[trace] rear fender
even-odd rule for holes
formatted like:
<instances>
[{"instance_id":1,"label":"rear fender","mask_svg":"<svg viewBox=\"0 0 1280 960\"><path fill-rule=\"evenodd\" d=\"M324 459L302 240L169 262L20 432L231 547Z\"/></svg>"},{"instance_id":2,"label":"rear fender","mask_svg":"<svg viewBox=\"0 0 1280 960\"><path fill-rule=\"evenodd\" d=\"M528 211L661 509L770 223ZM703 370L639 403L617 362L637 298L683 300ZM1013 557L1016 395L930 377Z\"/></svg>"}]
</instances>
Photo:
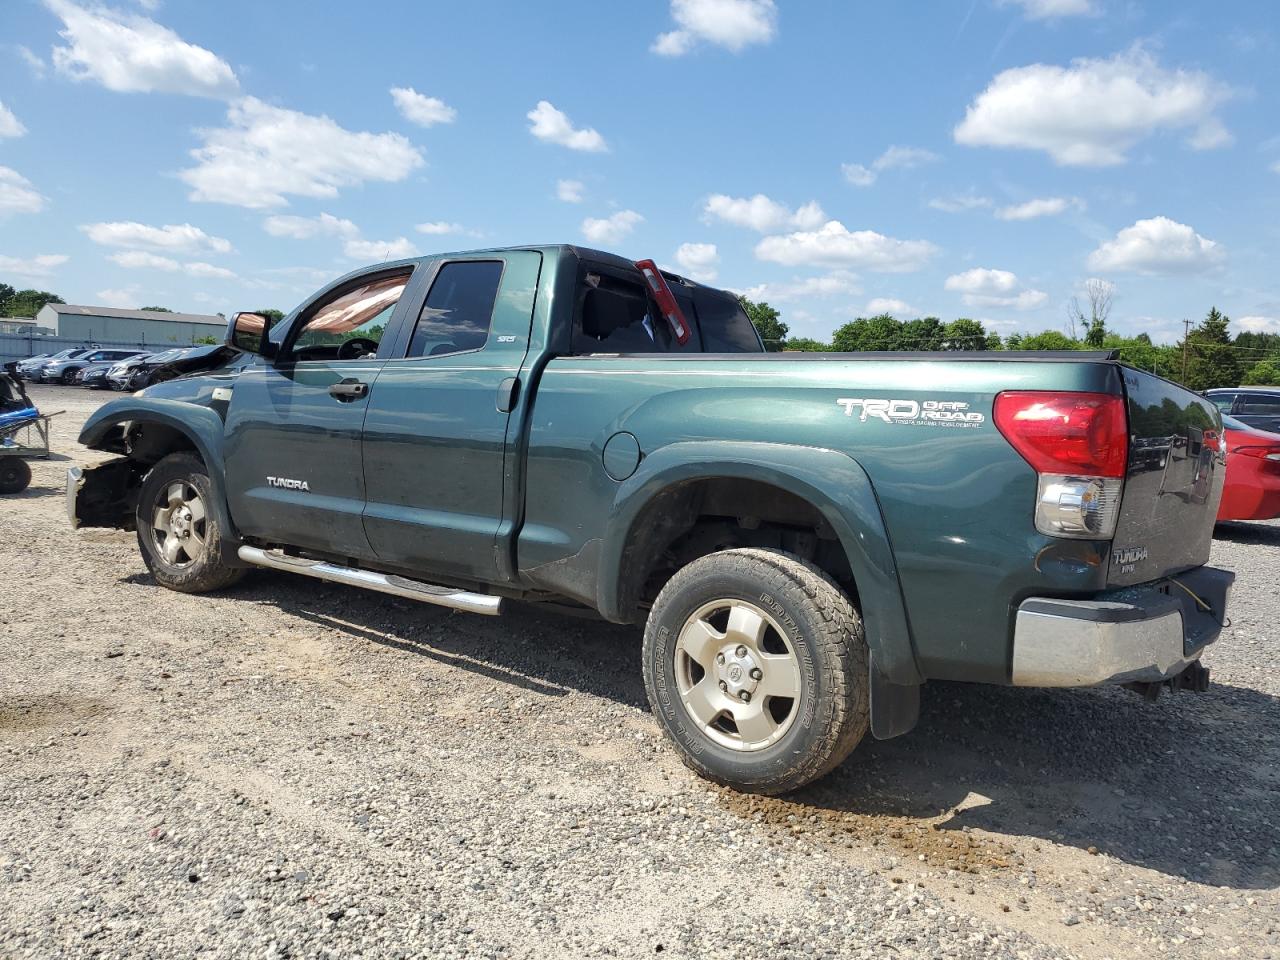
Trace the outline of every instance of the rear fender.
<instances>
[{"instance_id":1,"label":"rear fender","mask_svg":"<svg viewBox=\"0 0 1280 960\"><path fill-rule=\"evenodd\" d=\"M229 540L237 541L238 537L232 524L226 500L223 449L224 426L221 417L212 409L185 402L143 396L117 400L104 405L88 419L81 431L79 442L87 447L114 452L122 452L110 442L109 436L113 430L126 423L155 423L171 428L183 435L192 445L205 464L212 493L210 508L221 529ZM86 490L94 480L94 470L82 470L81 490Z\"/></svg>"},{"instance_id":2,"label":"rear fender","mask_svg":"<svg viewBox=\"0 0 1280 960\"><path fill-rule=\"evenodd\" d=\"M870 479L857 461L842 453L829 449L793 445L727 441L687 441L666 445L646 457L635 474L620 486L611 509L598 580L598 608L607 619L624 621L624 553L628 535L646 505L664 492L691 481L720 478L758 481L784 489L805 499L821 513L836 533L848 557L856 581L864 626L875 670L893 684L913 686L923 682L916 662L891 544Z\"/></svg>"}]
</instances>

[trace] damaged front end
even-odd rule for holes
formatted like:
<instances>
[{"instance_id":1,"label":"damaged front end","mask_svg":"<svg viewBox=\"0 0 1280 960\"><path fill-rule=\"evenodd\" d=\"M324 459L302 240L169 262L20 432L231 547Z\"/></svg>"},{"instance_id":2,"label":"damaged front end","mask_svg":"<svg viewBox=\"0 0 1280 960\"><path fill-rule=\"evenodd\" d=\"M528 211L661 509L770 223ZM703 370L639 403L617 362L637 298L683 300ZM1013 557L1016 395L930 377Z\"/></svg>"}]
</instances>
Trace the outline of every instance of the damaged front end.
<instances>
[{"instance_id":1,"label":"damaged front end","mask_svg":"<svg viewBox=\"0 0 1280 960\"><path fill-rule=\"evenodd\" d=\"M73 466L68 469L66 485L66 507L68 518L73 528L96 527L131 530L136 526L135 514L139 492L146 467L125 456L118 456L91 464Z\"/></svg>"}]
</instances>

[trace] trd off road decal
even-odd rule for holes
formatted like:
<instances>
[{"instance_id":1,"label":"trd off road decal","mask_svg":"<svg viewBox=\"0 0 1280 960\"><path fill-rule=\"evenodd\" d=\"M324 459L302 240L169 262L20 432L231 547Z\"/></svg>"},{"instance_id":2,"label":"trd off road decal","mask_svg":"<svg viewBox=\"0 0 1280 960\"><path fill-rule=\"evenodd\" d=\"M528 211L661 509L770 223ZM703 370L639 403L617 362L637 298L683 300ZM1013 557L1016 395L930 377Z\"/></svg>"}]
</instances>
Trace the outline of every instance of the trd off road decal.
<instances>
[{"instance_id":1,"label":"trd off road decal","mask_svg":"<svg viewBox=\"0 0 1280 960\"><path fill-rule=\"evenodd\" d=\"M970 410L968 402L954 401L866 398L839 398L835 401L849 418L856 414L861 423L873 418L892 424L924 426L940 426L970 428L980 426L986 419L982 413Z\"/></svg>"}]
</instances>

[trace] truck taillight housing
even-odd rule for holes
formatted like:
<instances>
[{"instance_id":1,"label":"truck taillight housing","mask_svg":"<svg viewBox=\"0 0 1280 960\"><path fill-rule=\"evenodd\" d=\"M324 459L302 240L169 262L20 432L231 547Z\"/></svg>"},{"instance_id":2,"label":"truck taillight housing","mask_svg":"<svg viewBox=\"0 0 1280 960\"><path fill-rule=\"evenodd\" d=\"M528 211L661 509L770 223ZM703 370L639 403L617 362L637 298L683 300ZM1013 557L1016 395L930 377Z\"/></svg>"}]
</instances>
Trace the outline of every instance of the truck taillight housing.
<instances>
[{"instance_id":1,"label":"truck taillight housing","mask_svg":"<svg viewBox=\"0 0 1280 960\"><path fill-rule=\"evenodd\" d=\"M666 280L653 260L635 261L635 266L641 271L660 310L667 322L672 334L680 345L686 345L691 338L691 330Z\"/></svg>"},{"instance_id":2,"label":"truck taillight housing","mask_svg":"<svg viewBox=\"0 0 1280 960\"><path fill-rule=\"evenodd\" d=\"M1037 530L1046 535L1083 539L1111 539L1118 519L1129 444L1127 416L1123 397L1111 394L1052 391L1007 391L996 396L992 416L999 431L1039 475L1035 519Z\"/></svg>"}]
</instances>

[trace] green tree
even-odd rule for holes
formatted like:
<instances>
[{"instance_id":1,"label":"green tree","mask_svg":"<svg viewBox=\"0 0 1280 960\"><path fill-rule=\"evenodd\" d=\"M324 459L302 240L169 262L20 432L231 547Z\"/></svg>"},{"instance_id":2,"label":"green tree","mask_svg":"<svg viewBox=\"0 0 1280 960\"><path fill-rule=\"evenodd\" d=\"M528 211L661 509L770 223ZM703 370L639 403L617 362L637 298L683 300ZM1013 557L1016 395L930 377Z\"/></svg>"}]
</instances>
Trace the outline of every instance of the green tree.
<instances>
[{"instance_id":1,"label":"green tree","mask_svg":"<svg viewBox=\"0 0 1280 960\"><path fill-rule=\"evenodd\" d=\"M1004 349L1002 338L997 332L989 332L986 337L985 345L984 349L991 351L998 351Z\"/></svg>"},{"instance_id":2,"label":"green tree","mask_svg":"<svg viewBox=\"0 0 1280 960\"><path fill-rule=\"evenodd\" d=\"M946 325L944 349L956 351L969 350L975 350L979 351L987 349L987 334L981 322L967 318L959 318Z\"/></svg>"},{"instance_id":3,"label":"green tree","mask_svg":"<svg viewBox=\"0 0 1280 960\"><path fill-rule=\"evenodd\" d=\"M204 336L193 340L193 345L214 345L219 342L218 338L211 336Z\"/></svg>"},{"instance_id":4,"label":"green tree","mask_svg":"<svg viewBox=\"0 0 1280 960\"><path fill-rule=\"evenodd\" d=\"M764 342L767 350L772 351L781 350L787 337L789 326L780 320L780 312L765 302L756 303L745 297L740 297L740 302L748 317Z\"/></svg>"},{"instance_id":5,"label":"green tree","mask_svg":"<svg viewBox=\"0 0 1280 960\"><path fill-rule=\"evenodd\" d=\"M145 311L167 313L171 313L175 312L169 308L161 306L145 306L138 309Z\"/></svg>"},{"instance_id":6,"label":"green tree","mask_svg":"<svg viewBox=\"0 0 1280 960\"><path fill-rule=\"evenodd\" d=\"M50 292L32 289L13 291L4 303L2 315L13 317L34 317L42 307L50 303L66 303L61 297Z\"/></svg>"},{"instance_id":7,"label":"green tree","mask_svg":"<svg viewBox=\"0 0 1280 960\"><path fill-rule=\"evenodd\" d=\"M1057 351L1074 350L1079 348L1079 343L1059 331L1053 330L1049 330L1033 335L1023 336L1019 349L1026 350L1053 350Z\"/></svg>"},{"instance_id":8,"label":"green tree","mask_svg":"<svg viewBox=\"0 0 1280 960\"><path fill-rule=\"evenodd\" d=\"M273 327L277 323L285 317L285 313L279 309L271 308L265 308L251 311L267 318L269 322L269 326Z\"/></svg>"},{"instance_id":9,"label":"green tree","mask_svg":"<svg viewBox=\"0 0 1280 960\"><path fill-rule=\"evenodd\" d=\"M1024 345L1025 339L1023 334L1014 332L1005 339L1005 349L1010 350L1016 350L1027 349Z\"/></svg>"},{"instance_id":10,"label":"green tree","mask_svg":"<svg viewBox=\"0 0 1280 960\"><path fill-rule=\"evenodd\" d=\"M1231 387L1239 385L1243 371L1229 331L1229 318L1213 306L1202 322L1190 332L1183 345L1187 356L1186 375L1183 381L1190 389L1201 391L1217 387Z\"/></svg>"},{"instance_id":11,"label":"green tree","mask_svg":"<svg viewBox=\"0 0 1280 960\"><path fill-rule=\"evenodd\" d=\"M13 297L16 292L12 286L4 283L0 283L0 316L11 316L8 312L8 306Z\"/></svg>"},{"instance_id":12,"label":"green tree","mask_svg":"<svg viewBox=\"0 0 1280 960\"><path fill-rule=\"evenodd\" d=\"M939 318L930 316L909 321L902 324L901 333L901 348L907 350L938 351L943 349L946 333L944 324Z\"/></svg>"},{"instance_id":13,"label":"green tree","mask_svg":"<svg viewBox=\"0 0 1280 960\"><path fill-rule=\"evenodd\" d=\"M800 352L826 352L831 351L832 347L828 344L811 338L789 338L785 343L784 349L787 351Z\"/></svg>"},{"instance_id":14,"label":"green tree","mask_svg":"<svg viewBox=\"0 0 1280 960\"><path fill-rule=\"evenodd\" d=\"M1257 385L1280 386L1280 359L1270 359L1260 361L1252 365L1244 374L1241 380L1241 385Z\"/></svg>"},{"instance_id":15,"label":"green tree","mask_svg":"<svg viewBox=\"0 0 1280 960\"><path fill-rule=\"evenodd\" d=\"M902 324L889 314L882 314L869 318L858 318L843 325L834 332L832 340L833 350L841 352L889 351L902 349Z\"/></svg>"}]
</instances>

